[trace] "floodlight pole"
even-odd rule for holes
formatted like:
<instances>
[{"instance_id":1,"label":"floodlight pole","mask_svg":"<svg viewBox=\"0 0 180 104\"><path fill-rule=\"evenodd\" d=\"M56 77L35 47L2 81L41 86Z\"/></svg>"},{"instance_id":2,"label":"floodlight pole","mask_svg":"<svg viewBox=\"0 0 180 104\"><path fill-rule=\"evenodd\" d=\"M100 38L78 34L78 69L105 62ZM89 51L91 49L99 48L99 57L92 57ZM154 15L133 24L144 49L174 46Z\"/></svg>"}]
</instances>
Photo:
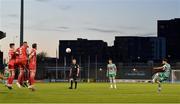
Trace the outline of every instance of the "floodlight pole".
<instances>
[{"instance_id":1,"label":"floodlight pole","mask_svg":"<svg viewBox=\"0 0 180 104\"><path fill-rule=\"evenodd\" d=\"M98 63L97 59L98 57L96 53L95 60L95 76L96 82L98 80L97 76L97 72L98 68L97 70Z\"/></svg>"},{"instance_id":2,"label":"floodlight pole","mask_svg":"<svg viewBox=\"0 0 180 104\"><path fill-rule=\"evenodd\" d=\"M56 81L58 78L58 54L57 56L58 53L56 48Z\"/></svg>"},{"instance_id":3,"label":"floodlight pole","mask_svg":"<svg viewBox=\"0 0 180 104\"><path fill-rule=\"evenodd\" d=\"M21 8L20 12L21 10L20 14L21 12L20 19L20 46L22 44L24 40L23 41L23 37L24 33L23 34L24 30L24 0L21 0Z\"/></svg>"},{"instance_id":4,"label":"floodlight pole","mask_svg":"<svg viewBox=\"0 0 180 104\"><path fill-rule=\"evenodd\" d=\"M64 74L64 81L66 78L66 67L65 69L66 65L66 62L64 64L64 72L63 70ZM66 61L66 56L64 57L64 61Z\"/></svg>"},{"instance_id":5,"label":"floodlight pole","mask_svg":"<svg viewBox=\"0 0 180 104\"><path fill-rule=\"evenodd\" d=\"M90 78L89 80L90 76L90 56L88 56L88 83L90 82Z\"/></svg>"}]
</instances>

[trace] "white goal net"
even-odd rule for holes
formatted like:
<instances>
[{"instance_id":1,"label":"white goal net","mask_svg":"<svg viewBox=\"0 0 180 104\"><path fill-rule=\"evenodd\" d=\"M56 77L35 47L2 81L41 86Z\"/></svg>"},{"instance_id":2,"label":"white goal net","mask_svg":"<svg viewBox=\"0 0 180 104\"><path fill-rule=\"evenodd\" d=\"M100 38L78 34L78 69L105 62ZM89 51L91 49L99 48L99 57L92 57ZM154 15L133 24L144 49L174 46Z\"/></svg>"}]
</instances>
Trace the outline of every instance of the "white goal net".
<instances>
[{"instance_id":1,"label":"white goal net","mask_svg":"<svg viewBox=\"0 0 180 104\"><path fill-rule=\"evenodd\" d=\"M171 80L172 78L172 83L180 83L180 70L172 70L171 77L172 77Z\"/></svg>"}]
</instances>

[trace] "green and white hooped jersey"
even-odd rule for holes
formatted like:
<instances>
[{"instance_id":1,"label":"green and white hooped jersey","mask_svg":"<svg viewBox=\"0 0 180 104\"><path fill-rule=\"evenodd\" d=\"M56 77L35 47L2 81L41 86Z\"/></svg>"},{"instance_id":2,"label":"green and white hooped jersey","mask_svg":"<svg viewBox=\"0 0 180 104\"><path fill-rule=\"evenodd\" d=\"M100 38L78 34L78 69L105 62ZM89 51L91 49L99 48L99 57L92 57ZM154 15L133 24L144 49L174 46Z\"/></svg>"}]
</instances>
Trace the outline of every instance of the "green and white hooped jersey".
<instances>
[{"instance_id":1,"label":"green and white hooped jersey","mask_svg":"<svg viewBox=\"0 0 180 104\"><path fill-rule=\"evenodd\" d=\"M7 78L10 76L10 72L6 69L4 73L4 77Z\"/></svg>"},{"instance_id":2,"label":"green and white hooped jersey","mask_svg":"<svg viewBox=\"0 0 180 104\"><path fill-rule=\"evenodd\" d=\"M116 76L116 69L117 71L116 66L115 64L108 64L107 66L107 70L108 74L115 74Z\"/></svg>"},{"instance_id":3,"label":"green and white hooped jersey","mask_svg":"<svg viewBox=\"0 0 180 104\"><path fill-rule=\"evenodd\" d=\"M167 63L163 65L164 72L163 73L165 77L169 77L170 76L170 72L171 68L170 64Z\"/></svg>"}]
</instances>

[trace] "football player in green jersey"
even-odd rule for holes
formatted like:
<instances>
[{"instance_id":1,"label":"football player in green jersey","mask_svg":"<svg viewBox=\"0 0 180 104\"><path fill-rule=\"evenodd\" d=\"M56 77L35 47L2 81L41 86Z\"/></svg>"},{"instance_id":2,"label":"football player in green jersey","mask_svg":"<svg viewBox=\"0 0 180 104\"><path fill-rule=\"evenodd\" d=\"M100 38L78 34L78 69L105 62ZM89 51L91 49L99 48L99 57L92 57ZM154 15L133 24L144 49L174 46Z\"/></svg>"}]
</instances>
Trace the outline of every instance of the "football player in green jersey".
<instances>
[{"instance_id":1,"label":"football player in green jersey","mask_svg":"<svg viewBox=\"0 0 180 104\"><path fill-rule=\"evenodd\" d=\"M154 74L152 82L154 83L158 83L158 92L162 91L161 90L161 82L167 81L168 80L170 76L170 72L171 68L170 64L169 64L167 59L163 59L162 62L163 65L160 67L156 67L153 69L157 70L161 70L164 72L159 72L155 74Z\"/></svg>"},{"instance_id":2,"label":"football player in green jersey","mask_svg":"<svg viewBox=\"0 0 180 104\"><path fill-rule=\"evenodd\" d=\"M110 81L110 88L114 88L113 87L116 89L116 80L115 80L117 69L115 64L113 62L112 64L112 59L110 59L108 60L109 64L107 66L107 74L106 74ZM113 86L113 85L114 85L115 86Z\"/></svg>"}]
</instances>

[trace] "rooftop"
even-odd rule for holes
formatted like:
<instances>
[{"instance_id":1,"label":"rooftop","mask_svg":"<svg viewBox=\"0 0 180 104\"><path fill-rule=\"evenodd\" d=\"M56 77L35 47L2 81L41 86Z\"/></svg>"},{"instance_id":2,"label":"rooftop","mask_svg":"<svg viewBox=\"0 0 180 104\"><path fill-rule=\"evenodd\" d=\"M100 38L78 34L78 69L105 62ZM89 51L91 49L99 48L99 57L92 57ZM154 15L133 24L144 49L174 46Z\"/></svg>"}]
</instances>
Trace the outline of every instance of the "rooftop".
<instances>
[{"instance_id":1,"label":"rooftop","mask_svg":"<svg viewBox=\"0 0 180 104\"><path fill-rule=\"evenodd\" d=\"M6 33L5 33L1 31L0 32L0 39L1 39L5 37L6 37Z\"/></svg>"}]
</instances>

